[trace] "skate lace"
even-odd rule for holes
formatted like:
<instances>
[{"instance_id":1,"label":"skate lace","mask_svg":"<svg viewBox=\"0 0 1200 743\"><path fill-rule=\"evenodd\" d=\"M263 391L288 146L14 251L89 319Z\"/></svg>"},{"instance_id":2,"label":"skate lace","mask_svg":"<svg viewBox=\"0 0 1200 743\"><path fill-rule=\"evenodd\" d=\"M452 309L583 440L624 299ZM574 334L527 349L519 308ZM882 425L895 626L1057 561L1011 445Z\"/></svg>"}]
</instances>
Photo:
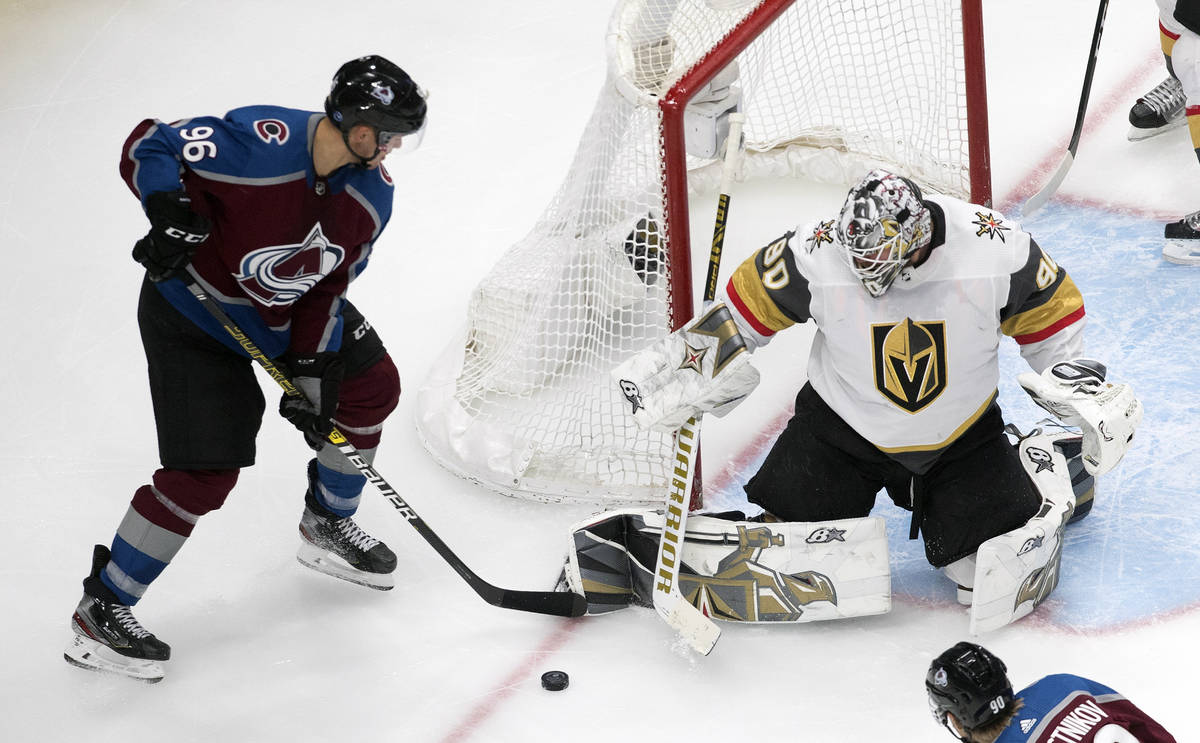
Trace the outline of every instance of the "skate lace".
<instances>
[{"instance_id":1,"label":"skate lace","mask_svg":"<svg viewBox=\"0 0 1200 743\"><path fill-rule=\"evenodd\" d=\"M114 618L126 633L138 639L141 639L150 635L148 631L144 629L133 615L128 606L115 604L112 607L112 614Z\"/></svg>"},{"instance_id":2,"label":"skate lace","mask_svg":"<svg viewBox=\"0 0 1200 743\"><path fill-rule=\"evenodd\" d=\"M368 551L380 543L378 539L373 538L359 527L352 518L347 517L336 522L335 526L342 535L350 544L359 549L364 551Z\"/></svg>"},{"instance_id":3,"label":"skate lace","mask_svg":"<svg viewBox=\"0 0 1200 743\"><path fill-rule=\"evenodd\" d=\"M1144 95L1141 100L1157 113L1169 119L1172 114L1183 108L1185 104L1185 96L1181 84L1173 77L1169 77Z\"/></svg>"},{"instance_id":4,"label":"skate lace","mask_svg":"<svg viewBox=\"0 0 1200 743\"><path fill-rule=\"evenodd\" d=\"M1187 215L1183 219L1184 223L1193 230L1200 231L1200 210Z\"/></svg>"}]
</instances>

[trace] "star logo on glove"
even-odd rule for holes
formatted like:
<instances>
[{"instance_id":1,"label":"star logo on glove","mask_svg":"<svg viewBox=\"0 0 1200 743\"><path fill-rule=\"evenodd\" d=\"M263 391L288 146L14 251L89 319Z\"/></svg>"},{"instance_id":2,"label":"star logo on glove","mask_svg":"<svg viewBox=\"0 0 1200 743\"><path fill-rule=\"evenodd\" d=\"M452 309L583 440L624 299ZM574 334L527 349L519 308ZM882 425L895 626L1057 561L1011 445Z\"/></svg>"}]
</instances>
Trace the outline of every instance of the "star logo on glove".
<instances>
[{"instance_id":1,"label":"star logo on glove","mask_svg":"<svg viewBox=\"0 0 1200 743\"><path fill-rule=\"evenodd\" d=\"M677 369L691 369L699 374L703 375L702 362L709 348L697 348L684 343L686 349L684 359Z\"/></svg>"}]
</instances>

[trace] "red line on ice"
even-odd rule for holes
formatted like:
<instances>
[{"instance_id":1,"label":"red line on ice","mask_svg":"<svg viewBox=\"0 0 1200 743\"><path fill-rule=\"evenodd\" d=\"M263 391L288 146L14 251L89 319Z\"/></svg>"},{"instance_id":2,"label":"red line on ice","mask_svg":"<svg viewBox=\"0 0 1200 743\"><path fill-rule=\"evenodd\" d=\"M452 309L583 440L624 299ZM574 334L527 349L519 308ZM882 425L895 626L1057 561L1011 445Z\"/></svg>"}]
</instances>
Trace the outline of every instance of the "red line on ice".
<instances>
[{"instance_id":1,"label":"red line on ice","mask_svg":"<svg viewBox=\"0 0 1200 743\"><path fill-rule=\"evenodd\" d=\"M576 629L587 620L581 619L563 620L555 630L491 691L470 710L459 724L442 739L442 743L456 743L467 740L484 721L504 702L565 643Z\"/></svg>"},{"instance_id":2,"label":"red line on ice","mask_svg":"<svg viewBox=\"0 0 1200 743\"><path fill-rule=\"evenodd\" d=\"M1134 68L1100 101L1090 100L1081 135L1079 149L1085 149L1084 139L1098 128L1115 113L1126 111L1134 99L1133 91L1140 90L1142 81L1153 75L1165 75L1165 66L1161 53L1156 51L1152 56L1148 56L1143 63ZM1014 211L1039 189L1052 174L1065 154L1071 131L1067 130L1062 145L1048 151L1026 176L1022 179L1001 199L997 201L997 208L1006 213ZM1148 216L1161 220L1163 215L1149 215L1143 206L1092 202L1062 196L1061 192L1051 197L1056 200L1083 206L1099 207Z\"/></svg>"}]
</instances>

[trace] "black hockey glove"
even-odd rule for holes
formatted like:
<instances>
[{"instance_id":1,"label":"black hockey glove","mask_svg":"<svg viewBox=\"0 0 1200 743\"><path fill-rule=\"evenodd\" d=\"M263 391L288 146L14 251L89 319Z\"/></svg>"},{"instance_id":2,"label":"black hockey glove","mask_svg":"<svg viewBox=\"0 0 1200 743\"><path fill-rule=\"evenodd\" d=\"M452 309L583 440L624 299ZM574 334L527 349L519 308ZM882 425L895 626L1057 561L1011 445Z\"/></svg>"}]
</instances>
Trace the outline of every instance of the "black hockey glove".
<instances>
[{"instance_id":1,"label":"black hockey glove","mask_svg":"<svg viewBox=\"0 0 1200 743\"><path fill-rule=\"evenodd\" d=\"M334 426L333 418L337 408L341 384L344 374L344 365L338 353L325 352L309 355L285 354L282 360L290 371L295 386L304 393L304 398L283 394L279 408L280 414L301 431L312 448L319 450Z\"/></svg>"},{"instance_id":2,"label":"black hockey glove","mask_svg":"<svg viewBox=\"0 0 1200 743\"><path fill-rule=\"evenodd\" d=\"M146 212L152 226L148 234L136 243L132 253L134 260L144 266L151 281L158 282L168 279L178 274L186 267L196 250L209 236L211 223L208 218L191 210L191 199L183 190L178 191L153 193L146 199Z\"/></svg>"}]
</instances>

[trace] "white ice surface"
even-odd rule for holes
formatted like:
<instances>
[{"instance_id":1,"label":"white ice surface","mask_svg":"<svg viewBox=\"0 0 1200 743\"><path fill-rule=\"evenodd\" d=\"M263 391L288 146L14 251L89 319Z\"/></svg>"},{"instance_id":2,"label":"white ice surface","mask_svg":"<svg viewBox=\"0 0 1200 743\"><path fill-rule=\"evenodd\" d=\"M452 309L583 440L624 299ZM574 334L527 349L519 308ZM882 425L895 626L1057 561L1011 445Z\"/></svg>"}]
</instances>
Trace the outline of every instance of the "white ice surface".
<instances>
[{"instance_id":1,"label":"white ice surface","mask_svg":"<svg viewBox=\"0 0 1200 743\"><path fill-rule=\"evenodd\" d=\"M294 558L306 448L280 419L266 416L256 467L246 470L224 509L209 515L137 609L139 619L174 647L167 680L155 687L82 672L60 660L93 543L109 543L134 489L157 467L152 418L134 312L140 274L128 253L146 222L116 172L121 142L142 117L172 119L262 102L318 109L331 72L347 58L377 51L397 61L432 91L430 129L422 151L388 163L397 183L394 217L353 297L383 333L407 388L376 464L445 540L487 580L518 588L548 588L557 573L568 526L587 510L504 499L446 474L421 450L411 423L413 392L462 317L469 291L506 247L523 235L552 195L567 166L602 79L607 0L285 2L148 0L12 0L0 4L0 241L9 257L1 303L6 319L0 377L2 491L0 741L505 741L700 740L897 741L947 740L928 716L921 681L930 658L966 634L967 618L890 519L898 600L891 614L853 621L767 628L728 625L714 654L700 659L679 645L649 609L571 622L495 609L481 602L381 498L366 494L360 521L395 548L402 562L396 591L375 593L307 571ZM1088 675L1124 692L1184 741L1200 740L1194 697L1200 626L1197 548L1197 354L1194 343L1200 270L1164 266L1158 254L1161 221L1200 208L1200 171L1184 129L1135 145L1124 140L1127 106L1162 77L1153 2L1125 0L1110 8L1087 131L1058 199L1027 225L1081 283L1089 304L1089 345L1142 392L1148 411L1138 447L1103 486L1094 512L1069 539L1059 603L984 639L1005 660L1018 687L1054 671ZM997 206L1009 210L1039 187L1069 139L1094 19L1094 1L986 0L985 12L992 151ZM798 329L760 357L771 383L726 420L706 425L706 463L719 483L786 408L802 373L806 332ZM736 199L725 253L743 255L809 213L831 209L840 196L818 189L788 217L748 197ZM543 692L537 677L550 668L571 673L566 692ZM723 483L716 502L736 505L736 483Z\"/></svg>"}]
</instances>

